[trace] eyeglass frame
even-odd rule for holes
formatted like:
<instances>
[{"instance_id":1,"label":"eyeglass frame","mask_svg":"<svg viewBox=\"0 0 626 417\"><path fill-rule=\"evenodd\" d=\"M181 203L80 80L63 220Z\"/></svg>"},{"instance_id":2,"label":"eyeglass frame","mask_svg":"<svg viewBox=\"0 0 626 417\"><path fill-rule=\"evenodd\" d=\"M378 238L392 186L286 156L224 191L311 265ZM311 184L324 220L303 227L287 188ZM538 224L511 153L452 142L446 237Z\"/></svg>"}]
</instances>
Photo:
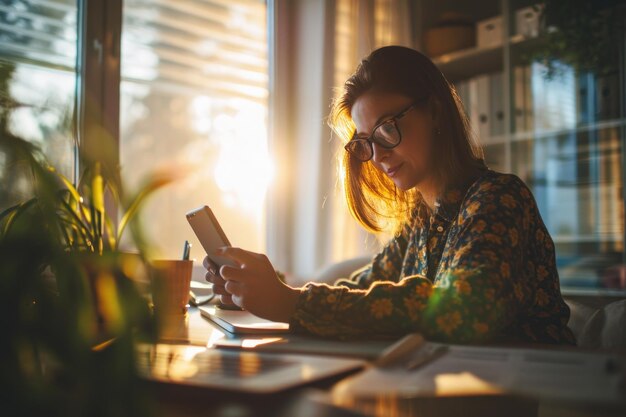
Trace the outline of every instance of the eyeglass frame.
<instances>
[{"instance_id":1,"label":"eyeglass frame","mask_svg":"<svg viewBox=\"0 0 626 417\"><path fill-rule=\"evenodd\" d=\"M366 138L357 138L357 132L355 131L351 139L346 144L343 149L363 163L370 161L373 157L374 153L373 144L375 143L385 149L392 149L398 146L402 140L402 132L398 125L398 121L405 116L422 101L414 101L414 102L393 116L386 119L380 122L372 129L372 133ZM390 146L387 146L375 141L373 137L377 129L381 126L392 121L394 126L399 136L398 142ZM364 141L368 143L370 150L370 157L366 160L359 159L355 154L348 149L349 144L355 140Z\"/></svg>"}]
</instances>

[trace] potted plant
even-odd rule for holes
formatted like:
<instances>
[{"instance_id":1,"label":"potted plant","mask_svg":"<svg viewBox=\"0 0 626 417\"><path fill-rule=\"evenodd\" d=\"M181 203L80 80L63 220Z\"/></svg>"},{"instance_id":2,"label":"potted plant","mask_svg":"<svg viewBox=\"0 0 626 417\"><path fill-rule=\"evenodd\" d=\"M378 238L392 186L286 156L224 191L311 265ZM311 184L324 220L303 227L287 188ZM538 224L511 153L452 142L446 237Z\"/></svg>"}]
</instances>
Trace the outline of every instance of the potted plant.
<instances>
[{"instance_id":1,"label":"potted plant","mask_svg":"<svg viewBox=\"0 0 626 417\"><path fill-rule=\"evenodd\" d=\"M132 198L126 198L116 175L108 174L101 163L83 158L84 176L76 187L50 165L40 150L29 142L13 135L4 128L0 132L0 153L8 154L28 170L33 196L0 212L0 319L4 339L0 346L0 398L4 397L3 409L15 411L17 415L116 415L144 415L150 412L149 401L136 375L134 343L138 340L155 341L156 327L146 299L134 281L136 271L140 270L147 248L135 218L142 203L150 193L174 179L168 174L155 175ZM132 257L118 249L124 230L129 230L139 252ZM117 205L125 210L119 222L105 208L105 195L109 195Z\"/></svg>"}]
</instances>

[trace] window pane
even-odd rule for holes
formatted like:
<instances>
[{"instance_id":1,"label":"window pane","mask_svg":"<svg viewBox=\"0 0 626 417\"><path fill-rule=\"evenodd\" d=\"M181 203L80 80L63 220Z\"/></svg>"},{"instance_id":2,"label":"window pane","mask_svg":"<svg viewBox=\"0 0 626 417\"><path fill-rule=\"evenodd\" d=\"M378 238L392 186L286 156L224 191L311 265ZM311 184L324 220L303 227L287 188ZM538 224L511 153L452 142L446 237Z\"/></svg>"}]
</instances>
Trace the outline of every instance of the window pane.
<instances>
[{"instance_id":1,"label":"window pane","mask_svg":"<svg viewBox=\"0 0 626 417\"><path fill-rule=\"evenodd\" d=\"M266 24L266 6L264 1L126 0L123 11L121 113L121 151L122 175L130 188L137 187L150 172L168 166L187 173L184 179L158 192L145 208L143 219L149 236L162 256L179 257L185 238L195 243L193 256L200 260L204 253L184 218L185 211L206 204L212 208L233 245L259 251L264 250L264 198L271 171L268 155L266 126L268 90L268 70Z\"/></svg>"},{"instance_id":2,"label":"window pane","mask_svg":"<svg viewBox=\"0 0 626 417\"><path fill-rule=\"evenodd\" d=\"M0 98L5 103L0 116L10 132L38 144L60 172L72 179L74 169L74 144L72 132L72 123L75 99L77 39L77 2L68 0L28 1L10 0L0 3ZM30 193L24 170L14 165L9 154L0 154L0 209L25 198Z\"/></svg>"}]
</instances>

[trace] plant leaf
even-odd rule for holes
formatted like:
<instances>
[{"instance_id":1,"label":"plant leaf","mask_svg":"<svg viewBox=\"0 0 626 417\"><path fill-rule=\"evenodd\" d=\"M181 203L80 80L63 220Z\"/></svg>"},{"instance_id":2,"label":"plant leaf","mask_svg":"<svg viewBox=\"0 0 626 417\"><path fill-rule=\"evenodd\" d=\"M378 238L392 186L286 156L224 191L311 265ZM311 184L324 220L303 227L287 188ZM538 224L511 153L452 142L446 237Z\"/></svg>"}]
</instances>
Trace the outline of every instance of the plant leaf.
<instances>
[{"instance_id":1,"label":"plant leaf","mask_svg":"<svg viewBox=\"0 0 626 417\"><path fill-rule=\"evenodd\" d=\"M5 237L17 218L35 204L39 200L35 197L27 201L18 205L18 206L8 214L7 220L4 227L3 234Z\"/></svg>"},{"instance_id":2,"label":"plant leaf","mask_svg":"<svg viewBox=\"0 0 626 417\"><path fill-rule=\"evenodd\" d=\"M54 170L54 173L59 177L63 184L70 193L72 196L76 201L76 202L80 203L81 199L80 195L78 191L70 181L62 174Z\"/></svg>"},{"instance_id":3,"label":"plant leaf","mask_svg":"<svg viewBox=\"0 0 626 417\"><path fill-rule=\"evenodd\" d=\"M118 244L125 228L129 222L136 214L148 196L158 189L172 182L178 178L174 175L168 174L161 174L153 177L141 188L137 195L133 198L131 203L121 219L117 235L117 242Z\"/></svg>"},{"instance_id":4,"label":"plant leaf","mask_svg":"<svg viewBox=\"0 0 626 417\"><path fill-rule=\"evenodd\" d=\"M21 203L19 203L17 204L12 206L4 210L0 213L0 223L2 222L5 217L9 215L19 207L20 207Z\"/></svg>"},{"instance_id":5,"label":"plant leaf","mask_svg":"<svg viewBox=\"0 0 626 417\"><path fill-rule=\"evenodd\" d=\"M116 234L110 217L106 215L105 216L105 229L106 233L105 233L108 238L108 249L112 250L117 248Z\"/></svg>"},{"instance_id":6,"label":"plant leaf","mask_svg":"<svg viewBox=\"0 0 626 417\"><path fill-rule=\"evenodd\" d=\"M83 236L86 241L93 241L94 239L90 232L90 228L84 224L79 216L75 211L70 204L62 200L61 202L62 206L65 210L65 212L71 216L73 220L72 224L76 225L79 231ZM68 221L70 220L65 220Z\"/></svg>"}]
</instances>

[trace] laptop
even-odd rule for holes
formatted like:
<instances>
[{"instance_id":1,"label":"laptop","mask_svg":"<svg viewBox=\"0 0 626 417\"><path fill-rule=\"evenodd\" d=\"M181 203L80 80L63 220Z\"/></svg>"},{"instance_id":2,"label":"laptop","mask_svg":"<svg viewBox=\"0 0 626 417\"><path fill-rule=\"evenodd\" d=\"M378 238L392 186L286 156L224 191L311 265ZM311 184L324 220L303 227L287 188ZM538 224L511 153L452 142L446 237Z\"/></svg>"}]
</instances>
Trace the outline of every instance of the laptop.
<instances>
[{"instance_id":1,"label":"laptop","mask_svg":"<svg viewBox=\"0 0 626 417\"><path fill-rule=\"evenodd\" d=\"M221 309L214 306L207 306L205 307L199 307L202 316L208 319L230 333L240 335L246 334L250 335L269 334L274 334L285 333L289 331L289 323L275 322L258 317L247 311L239 310L231 310Z\"/></svg>"},{"instance_id":2,"label":"laptop","mask_svg":"<svg viewBox=\"0 0 626 417\"><path fill-rule=\"evenodd\" d=\"M153 344L138 345L137 362L140 375L147 380L188 386L258 394L270 394L318 380L345 374L363 368L367 362L357 359L339 358L307 355L259 353L252 351L227 350L186 345Z\"/></svg>"}]
</instances>

